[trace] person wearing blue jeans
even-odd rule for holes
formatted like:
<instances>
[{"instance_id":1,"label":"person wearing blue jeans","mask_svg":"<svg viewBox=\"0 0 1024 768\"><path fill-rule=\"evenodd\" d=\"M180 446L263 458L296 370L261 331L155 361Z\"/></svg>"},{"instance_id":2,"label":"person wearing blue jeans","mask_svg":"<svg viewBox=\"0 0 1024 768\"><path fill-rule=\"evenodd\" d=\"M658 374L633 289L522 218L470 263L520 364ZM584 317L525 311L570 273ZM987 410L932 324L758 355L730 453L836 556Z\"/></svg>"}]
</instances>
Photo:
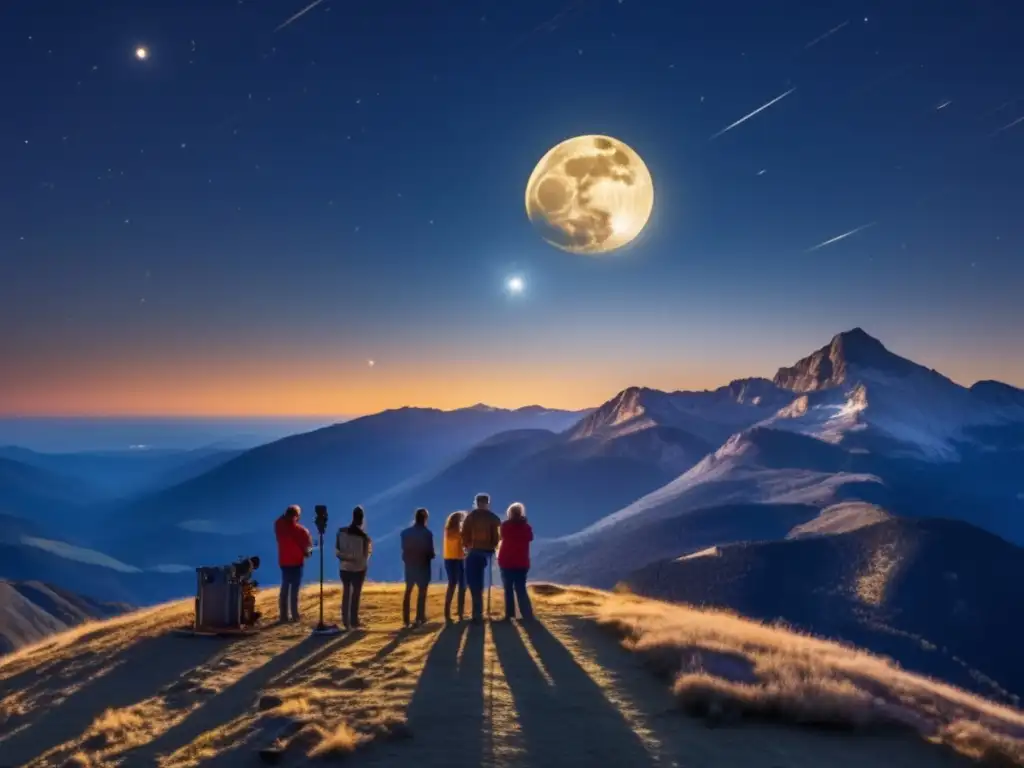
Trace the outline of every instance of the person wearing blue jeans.
<instances>
[{"instance_id":1,"label":"person wearing blue jeans","mask_svg":"<svg viewBox=\"0 0 1024 768\"><path fill-rule=\"evenodd\" d=\"M476 621L482 620L483 614L483 593L486 570L489 566L492 553L486 550L472 549L467 554L465 561L465 575L466 583L471 595L472 618Z\"/></svg>"},{"instance_id":2,"label":"person wearing blue jeans","mask_svg":"<svg viewBox=\"0 0 1024 768\"><path fill-rule=\"evenodd\" d=\"M279 598L279 622L299 622L299 595L301 588L304 561L312 554L313 543L311 535L307 529L299 523L301 508L297 505L290 505L275 522L274 529L278 547L278 560L282 575L281 588Z\"/></svg>"},{"instance_id":3,"label":"person wearing blue jeans","mask_svg":"<svg viewBox=\"0 0 1024 768\"><path fill-rule=\"evenodd\" d=\"M462 511L457 511L450 514L445 525L443 549L445 571L447 575L448 582L444 606L444 613L446 622L452 623L452 602L457 592L457 605L458 616L460 621L464 618L466 585L465 572L465 552L462 541L461 528L466 513Z\"/></svg>"},{"instance_id":4,"label":"person wearing blue jeans","mask_svg":"<svg viewBox=\"0 0 1024 768\"><path fill-rule=\"evenodd\" d=\"M518 603L520 614L525 619L531 619L533 615L531 602L526 588L528 569L516 569L500 568L504 588L506 612L506 619L514 619L515 604Z\"/></svg>"},{"instance_id":5,"label":"person wearing blue jeans","mask_svg":"<svg viewBox=\"0 0 1024 768\"><path fill-rule=\"evenodd\" d=\"M460 619L464 618L466 585L465 564L464 559L445 559L444 566L448 581L445 602L445 617L448 622L452 622L452 615L451 611L453 599L457 595L457 613Z\"/></svg>"},{"instance_id":6,"label":"person wearing blue jeans","mask_svg":"<svg viewBox=\"0 0 1024 768\"><path fill-rule=\"evenodd\" d=\"M490 566L490 560L500 543L500 520L490 509L490 498L488 494L483 493L476 495L474 508L463 520L461 532L463 545L467 553L465 562L466 582L471 593L472 611L472 620L479 623L483 618L483 593L485 572Z\"/></svg>"},{"instance_id":7,"label":"person wearing blue jeans","mask_svg":"<svg viewBox=\"0 0 1024 768\"><path fill-rule=\"evenodd\" d=\"M299 597L302 582L304 565L295 566L281 566L282 578L281 589L279 595L279 613L280 621L299 621Z\"/></svg>"},{"instance_id":8,"label":"person wearing blue jeans","mask_svg":"<svg viewBox=\"0 0 1024 768\"><path fill-rule=\"evenodd\" d=\"M533 618L532 607L526 586L527 576L530 565L530 545L533 539L532 528L526 518L525 505L516 501L508 508L506 521L502 523L500 531L501 547L498 553L498 561L505 594L505 619L510 620L515 618L515 607L517 602L522 617L527 620Z\"/></svg>"}]
</instances>

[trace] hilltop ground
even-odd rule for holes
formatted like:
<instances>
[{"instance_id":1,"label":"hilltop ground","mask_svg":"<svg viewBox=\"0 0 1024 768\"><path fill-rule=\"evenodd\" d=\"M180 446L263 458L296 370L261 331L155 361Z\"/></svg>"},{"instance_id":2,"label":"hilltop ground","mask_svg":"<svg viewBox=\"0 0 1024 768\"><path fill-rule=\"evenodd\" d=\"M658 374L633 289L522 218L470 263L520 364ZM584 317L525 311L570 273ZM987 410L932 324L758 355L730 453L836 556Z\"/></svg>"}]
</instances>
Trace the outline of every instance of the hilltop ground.
<instances>
[{"instance_id":1,"label":"hilltop ground","mask_svg":"<svg viewBox=\"0 0 1024 768\"><path fill-rule=\"evenodd\" d=\"M723 614L703 613L620 595L542 585L534 589L539 622L477 626L433 624L408 632L398 626L400 592L391 585L369 585L363 600L366 630L326 639L308 634L315 617L315 591L304 593L305 624L272 626L255 636L237 639L186 638L170 632L190 619L191 601L184 601L77 628L0 660L0 765L53 766L237 766L271 762L286 766L345 757L355 766L539 766L596 765L799 768L865 766L951 766L969 763L939 741L969 754L1012 758L1024 725L1024 715L903 672L874 657ZM337 618L338 589L327 589L328 620ZM792 727L770 719L830 724L828 729ZM274 612L275 593L261 593L261 610ZM435 587L429 612L440 617L441 588Z\"/></svg>"}]
</instances>

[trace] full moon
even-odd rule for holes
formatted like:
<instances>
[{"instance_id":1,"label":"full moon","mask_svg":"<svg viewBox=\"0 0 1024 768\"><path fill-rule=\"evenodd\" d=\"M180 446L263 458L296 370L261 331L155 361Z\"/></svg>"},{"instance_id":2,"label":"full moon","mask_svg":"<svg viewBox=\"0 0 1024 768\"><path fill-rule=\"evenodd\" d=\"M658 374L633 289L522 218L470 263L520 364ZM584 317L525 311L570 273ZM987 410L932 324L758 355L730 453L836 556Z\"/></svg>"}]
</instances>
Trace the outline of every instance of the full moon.
<instances>
[{"instance_id":1,"label":"full moon","mask_svg":"<svg viewBox=\"0 0 1024 768\"><path fill-rule=\"evenodd\" d=\"M654 194L653 180L644 162L633 149L618 139L601 135L587 135L569 139L555 146L542 157L530 177L526 189L526 211L531 222L547 242L569 252L581 254L607 253L629 244L641 233L653 210Z\"/></svg>"},{"instance_id":2,"label":"full moon","mask_svg":"<svg viewBox=\"0 0 1024 768\"><path fill-rule=\"evenodd\" d=\"M147 48L141 46L136 49L135 54L136 58L140 60L145 60L149 57L149 52Z\"/></svg>"}]
</instances>

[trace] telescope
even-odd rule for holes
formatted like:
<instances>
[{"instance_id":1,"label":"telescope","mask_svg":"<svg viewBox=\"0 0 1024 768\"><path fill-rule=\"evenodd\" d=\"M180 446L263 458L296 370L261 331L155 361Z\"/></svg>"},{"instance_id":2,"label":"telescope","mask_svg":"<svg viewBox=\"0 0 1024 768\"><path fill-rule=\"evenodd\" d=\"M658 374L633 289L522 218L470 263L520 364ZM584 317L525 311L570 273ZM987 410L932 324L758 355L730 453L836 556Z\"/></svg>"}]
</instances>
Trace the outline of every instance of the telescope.
<instances>
[{"instance_id":1,"label":"telescope","mask_svg":"<svg viewBox=\"0 0 1024 768\"><path fill-rule=\"evenodd\" d=\"M260 558L256 556L242 558L230 566L234 578L240 581L249 580L253 572L259 568L260 564Z\"/></svg>"}]
</instances>

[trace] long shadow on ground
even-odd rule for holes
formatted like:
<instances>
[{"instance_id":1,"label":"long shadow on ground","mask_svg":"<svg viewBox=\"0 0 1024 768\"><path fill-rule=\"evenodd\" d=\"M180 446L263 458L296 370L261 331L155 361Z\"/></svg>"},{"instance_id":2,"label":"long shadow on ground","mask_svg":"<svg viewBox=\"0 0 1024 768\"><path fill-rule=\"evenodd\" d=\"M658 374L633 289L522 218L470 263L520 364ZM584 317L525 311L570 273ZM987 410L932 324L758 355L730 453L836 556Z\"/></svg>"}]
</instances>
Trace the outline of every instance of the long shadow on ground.
<instances>
[{"instance_id":1,"label":"long shadow on ground","mask_svg":"<svg viewBox=\"0 0 1024 768\"><path fill-rule=\"evenodd\" d=\"M407 711L408 721L413 734L456 734L451 755L452 764L479 766L484 763L484 746L483 741L485 728L483 678L485 629L482 625L458 625L444 627L429 653ZM459 651L465 637L465 642L460 659ZM454 713L458 713L458 721L453 723Z\"/></svg>"},{"instance_id":2,"label":"long shadow on ground","mask_svg":"<svg viewBox=\"0 0 1024 768\"><path fill-rule=\"evenodd\" d=\"M550 684L532 657L518 629L513 624L494 624L492 634L498 657L515 704L521 727L526 763L531 766L601 765L646 766L655 765L643 743L614 704L609 701L600 687L576 661L571 652L538 621L524 624L524 629L544 670L550 678Z\"/></svg>"},{"instance_id":3,"label":"long shadow on ground","mask_svg":"<svg viewBox=\"0 0 1024 768\"><path fill-rule=\"evenodd\" d=\"M4 762L19 765L83 733L105 710L129 706L152 696L161 688L192 669L202 665L234 643L234 640L212 641L205 639L188 639L171 635L162 635L141 640L109 660L115 667L106 674L97 675L61 702L31 714L28 725L0 743L0 753Z\"/></svg>"},{"instance_id":4,"label":"long shadow on ground","mask_svg":"<svg viewBox=\"0 0 1024 768\"><path fill-rule=\"evenodd\" d=\"M211 723L217 726L228 723L249 711L256 705L259 693L268 686L287 676L294 677L335 652L362 639L366 635L361 633L342 636L325 642L324 638L311 635L271 659L266 663L244 675L233 684L207 700L182 720L152 741L127 753L122 764L125 768L156 765L158 756L168 755L189 744L211 728Z\"/></svg>"}]
</instances>

